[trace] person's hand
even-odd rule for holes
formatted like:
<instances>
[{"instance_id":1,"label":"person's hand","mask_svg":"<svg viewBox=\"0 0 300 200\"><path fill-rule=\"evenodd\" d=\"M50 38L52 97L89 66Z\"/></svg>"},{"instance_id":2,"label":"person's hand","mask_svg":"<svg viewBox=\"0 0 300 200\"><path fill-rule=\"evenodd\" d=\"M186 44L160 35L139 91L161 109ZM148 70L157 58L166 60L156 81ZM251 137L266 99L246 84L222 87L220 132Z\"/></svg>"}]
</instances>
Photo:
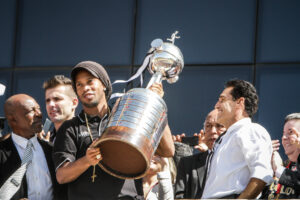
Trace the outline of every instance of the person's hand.
<instances>
[{"instance_id":1,"label":"person's hand","mask_svg":"<svg viewBox=\"0 0 300 200\"><path fill-rule=\"evenodd\" d=\"M289 129L289 130L291 134L290 138L291 144L294 144L298 147L296 148L300 148L300 132L299 132L294 128L293 128Z\"/></svg>"},{"instance_id":2,"label":"person's hand","mask_svg":"<svg viewBox=\"0 0 300 200\"><path fill-rule=\"evenodd\" d=\"M89 147L86 151L86 155L85 155L87 159L87 162L91 165L95 165L99 163L102 159L102 154L101 156L100 148L96 147L94 147L94 145L97 140L95 140Z\"/></svg>"},{"instance_id":3,"label":"person's hand","mask_svg":"<svg viewBox=\"0 0 300 200\"><path fill-rule=\"evenodd\" d=\"M149 88L150 90L156 93L162 98L164 96L164 92L163 88L162 83L156 83L152 84Z\"/></svg>"},{"instance_id":4,"label":"person's hand","mask_svg":"<svg viewBox=\"0 0 300 200\"><path fill-rule=\"evenodd\" d=\"M196 133L195 132L194 136L198 136L199 140L198 145L194 146L194 148L202 152L204 152L208 150L208 145L207 147L205 135L203 130L202 128L198 134Z\"/></svg>"},{"instance_id":5,"label":"person's hand","mask_svg":"<svg viewBox=\"0 0 300 200\"><path fill-rule=\"evenodd\" d=\"M280 168L278 167L283 166L283 162L281 156L280 158L280 154L276 151L273 151L271 161L272 168L274 173L276 172L277 168Z\"/></svg>"},{"instance_id":6,"label":"person's hand","mask_svg":"<svg viewBox=\"0 0 300 200\"><path fill-rule=\"evenodd\" d=\"M161 171L167 171L169 168L169 163L168 158L162 157L155 155L152 159L155 164L156 164L158 168L158 172Z\"/></svg>"},{"instance_id":7,"label":"person's hand","mask_svg":"<svg viewBox=\"0 0 300 200\"><path fill-rule=\"evenodd\" d=\"M272 144L273 152L276 151L278 151L279 150L280 142L279 140L272 140Z\"/></svg>"},{"instance_id":8,"label":"person's hand","mask_svg":"<svg viewBox=\"0 0 300 200\"><path fill-rule=\"evenodd\" d=\"M176 142L182 142L182 138L185 137L185 133L181 133L183 134L173 135L172 134L173 141Z\"/></svg>"},{"instance_id":9,"label":"person's hand","mask_svg":"<svg viewBox=\"0 0 300 200\"><path fill-rule=\"evenodd\" d=\"M43 129L41 132L37 134L38 138L42 140L44 140L48 142L50 141L50 131L48 131L48 132L45 136L44 131Z\"/></svg>"}]
</instances>

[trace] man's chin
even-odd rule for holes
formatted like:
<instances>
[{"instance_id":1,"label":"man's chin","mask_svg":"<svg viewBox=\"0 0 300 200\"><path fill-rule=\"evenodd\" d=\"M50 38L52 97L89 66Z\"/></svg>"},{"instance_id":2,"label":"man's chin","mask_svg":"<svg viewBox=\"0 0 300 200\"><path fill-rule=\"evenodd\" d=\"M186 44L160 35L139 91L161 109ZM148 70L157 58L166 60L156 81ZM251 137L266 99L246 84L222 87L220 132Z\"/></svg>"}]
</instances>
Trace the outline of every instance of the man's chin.
<instances>
[{"instance_id":1,"label":"man's chin","mask_svg":"<svg viewBox=\"0 0 300 200\"><path fill-rule=\"evenodd\" d=\"M211 141L210 140L207 144L208 148L211 149L212 149L212 148L214 144L215 140Z\"/></svg>"},{"instance_id":2,"label":"man's chin","mask_svg":"<svg viewBox=\"0 0 300 200\"><path fill-rule=\"evenodd\" d=\"M33 130L34 133L39 133L43 130L42 127L42 126L38 127L35 127Z\"/></svg>"},{"instance_id":3,"label":"man's chin","mask_svg":"<svg viewBox=\"0 0 300 200\"><path fill-rule=\"evenodd\" d=\"M295 151L291 152L285 152L285 153L290 161L295 162L296 162L299 155L299 152Z\"/></svg>"},{"instance_id":4,"label":"man's chin","mask_svg":"<svg viewBox=\"0 0 300 200\"><path fill-rule=\"evenodd\" d=\"M88 103L84 102L82 103L85 107L89 108L93 108L98 106L99 102L92 102Z\"/></svg>"},{"instance_id":5,"label":"man's chin","mask_svg":"<svg viewBox=\"0 0 300 200\"><path fill-rule=\"evenodd\" d=\"M297 162L297 160L298 156L291 155L287 157L289 158L288 159L293 162Z\"/></svg>"},{"instance_id":6,"label":"man's chin","mask_svg":"<svg viewBox=\"0 0 300 200\"><path fill-rule=\"evenodd\" d=\"M50 120L54 123L64 122L66 119L64 119L61 117L57 118L59 117L55 118L50 118Z\"/></svg>"}]
</instances>

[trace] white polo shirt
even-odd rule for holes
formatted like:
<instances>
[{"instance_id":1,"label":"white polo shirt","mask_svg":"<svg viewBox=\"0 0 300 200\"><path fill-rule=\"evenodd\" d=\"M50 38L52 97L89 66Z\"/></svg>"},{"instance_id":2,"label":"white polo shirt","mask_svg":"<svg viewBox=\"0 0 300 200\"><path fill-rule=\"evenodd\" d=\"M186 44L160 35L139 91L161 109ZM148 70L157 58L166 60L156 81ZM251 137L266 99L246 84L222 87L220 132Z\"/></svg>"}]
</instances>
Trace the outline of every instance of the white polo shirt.
<instances>
[{"instance_id":1,"label":"white polo shirt","mask_svg":"<svg viewBox=\"0 0 300 200\"><path fill-rule=\"evenodd\" d=\"M214 150L214 154L211 161L208 175L206 179L206 182L202 197L203 199L212 198L218 198L233 194L238 194L242 193L248 184L251 178L256 178L262 180L268 184L272 182L273 171L271 166L272 144L269 133L260 124L252 123L250 118L245 118L238 121L229 127L221 142Z\"/></svg>"}]
</instances>

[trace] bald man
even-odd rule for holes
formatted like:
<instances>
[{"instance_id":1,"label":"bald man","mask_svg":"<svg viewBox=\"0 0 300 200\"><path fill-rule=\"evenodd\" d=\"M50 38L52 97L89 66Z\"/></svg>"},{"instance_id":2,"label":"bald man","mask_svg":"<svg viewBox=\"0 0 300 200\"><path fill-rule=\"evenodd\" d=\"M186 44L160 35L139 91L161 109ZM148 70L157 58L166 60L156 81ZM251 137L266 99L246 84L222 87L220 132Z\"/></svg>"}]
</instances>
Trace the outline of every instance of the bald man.
<instances>
[{"instance_id":1,"label":"bald man","mask_svg":"<svg viewBox=\"0 0 300 200\"><path fill-rule=\"evenodd\" d=\"M16 199L27 198L31 200L36 200L40 199L47 200L57 199L57 187L58 185L55 178L55 173L51 155L52 153L52 146L48 143L37 138L36 134L42 131L42 114L40 110L40 107L36 101L31 97L25 94L17 94L6 100L4 107L5 114L8 123L12 131L11 136L5 140L0 142L0 187L4 188L3 186L6 181L12 183L11 187L17 187L11 199ZM26 171L20 183L15 180L11 175L20 168L22 160L24 161L25 153L28 144L32 144L32 158L31 162L28 162ZM4 196L6 192L1 190L0 199L8 198L8 196Z\"/></svg>"},{"instance_id":2,"label":"bald man","mask_svg":"<svg viewBox=\"0 0 300 200\"><path fill-rule=\"evenodd\" d=\"M177 170L178 174L177 175L177 179L175 185L175 198L180 199L198 199L202 196L203 188L203 184L204 186L203 180L205 169L205 163L208 152L202 149L200 148L198 149L204 152L202 152L186 157L181 158L179 162ZM204 134L201 138L201 143L208 147L206 149L211 150L215 142L220 135L226 131L225 127L217 122L217 114L218 114L217 110L213 110L208 114L204 123Z\"/></svg>"}]
</instances>

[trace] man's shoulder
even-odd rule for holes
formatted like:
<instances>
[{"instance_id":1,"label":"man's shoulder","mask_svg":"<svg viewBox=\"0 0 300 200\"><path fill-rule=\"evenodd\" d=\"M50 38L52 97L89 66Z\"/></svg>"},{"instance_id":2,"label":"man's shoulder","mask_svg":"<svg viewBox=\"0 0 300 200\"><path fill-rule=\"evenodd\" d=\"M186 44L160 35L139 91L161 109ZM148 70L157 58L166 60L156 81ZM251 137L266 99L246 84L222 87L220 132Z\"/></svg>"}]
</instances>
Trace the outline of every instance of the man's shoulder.
<instances>
[{"instance_id":1,"label":"man's shoulder","mask_svg":"<svg viewBox=\"0 0 300 200\"><path fill-rule=\"evenodd\" d=\"M71 128L79 126L82 122L81 118L80 118L78 114L77 116L75 116L71 119L70 120L66 120L57 131L58 132L62 130L64 131Z\"/></svg>"},{"instance_id":2,"label":"man's shoulder","mask_svg":"<svg viewBox=\"0 0 300 200\"><path fill-rule=\"evenodd\" d=\"M0 142L0 151L4 150L8 148L12 148L11 147L13 143L12 142L11 134L10 134L2 140Z\"/></svg>"},{"instance_id":3,"label":"man's shoulder","mask_svg":"<svg viewBox=\"0 0 300 200\"><path fill-rule=\"evenodd\" d=\"M83 123L78 116L76 116L71 119L64 122L57 131L56 134L56 136L54 144L54 148L58 147L57 146L57 144L64 144L70 139L75 139L79 133L80 131L80 127Z\"/></svg>"},{"instance_id":4,"label":"man's shoulder","mask_svg":"<svg viewBox=\"0 0 300 200\"><path fill-rule=\"evenodd\" d=\"M265 140L266 141L267 141L271 142L271 137L268 131L261 125L257 123L252 123L252 128L253 126L252 130L253 130L252 132L256 135L258 135L258 137Z\"/></svg>"},{"instance_id":5,"label":"man's shoulder","mask_svg":"<svg viewBox=\"0 0 300 200\"><path fill-rule=\"evenodd\" d=\"M252 134L262 136L269 138L270 138L270 134L269 133L261 124L252 122L253 123L250 123L241 127L237 133L242 137L246 136L245 135L245 134L254 135Z\"/></svg>"},{"instance_id":6,"label":"man's shoulder","mask_svg":"<svg viewBox=\"0 0 300 200\"><path fill-rule=\"evenodd\" d=\"M234 139L238 144L245 145L243 148L246 148L247 145L250 148L250 147L248 143L251 142L256 144L260 147L258 148L272 148L271 136L270 135L266 129L261 125L257 123L250 123L246 125L245 125L236 132L233 134L235 135Z\"/></svg>"},{"instance_id":7,"label":"man's shoulder","mask_svg":"<svg viewBox=\"0 0 300 200\"><path fill-rule=\"evenodd\" d=\"M0 143L0 163L2 163L10 157L10 158L14 158L15 155L17 155L17 150L11 138L11 136L8 137L4 139L6 140L2 140Z\"/></svg>"},{"instance_id":8,"label":"man's shoulder","mask_svg":"<svg viewBox=\"0 0 300 200\"><path fill-rule=\"evenodd\" d=\"M261 124L253 122L254 123L251 123L253 128L259 130L263 131L268 132Z\"/></svg>"}]
</instances>

